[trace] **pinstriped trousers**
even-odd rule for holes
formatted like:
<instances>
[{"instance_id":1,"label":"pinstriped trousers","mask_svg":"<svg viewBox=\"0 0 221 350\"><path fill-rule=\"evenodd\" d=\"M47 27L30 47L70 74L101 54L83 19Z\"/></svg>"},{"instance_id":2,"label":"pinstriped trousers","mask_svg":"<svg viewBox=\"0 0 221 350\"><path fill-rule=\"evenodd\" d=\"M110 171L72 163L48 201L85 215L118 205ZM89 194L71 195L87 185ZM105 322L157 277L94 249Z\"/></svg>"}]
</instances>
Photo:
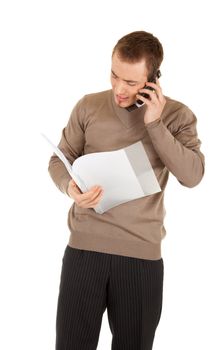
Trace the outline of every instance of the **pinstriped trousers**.
<instances>
[{"instance_id":1,"label":"pinstriped trousers","mask_svg":"<svg viewBox=\"0 0 221 350\"><path fill-rule=\"evenodd\" d=\"M152 348L156 329L160 319L162 306L163 284L163 260L148 260L72 248L67 245L63 257L57 309L56 328L56 350L95 350L98 343L103 314L107 307L108 320L112 336L112 350L151 350Z\"/></svg>"}]
</instances>

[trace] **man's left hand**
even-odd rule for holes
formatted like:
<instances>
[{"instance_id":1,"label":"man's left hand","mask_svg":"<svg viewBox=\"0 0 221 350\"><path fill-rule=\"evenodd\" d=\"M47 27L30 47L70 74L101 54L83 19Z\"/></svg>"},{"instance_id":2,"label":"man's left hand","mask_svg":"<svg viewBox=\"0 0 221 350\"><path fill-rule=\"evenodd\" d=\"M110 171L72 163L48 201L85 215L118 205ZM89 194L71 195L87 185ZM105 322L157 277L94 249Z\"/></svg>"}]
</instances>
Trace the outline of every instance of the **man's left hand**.
<instances>
[{"instance_id":1,"label":"man's left hand","mask_svg":"<svg viewBox=\"0 0 221 350\"><path fill-rule=\"evenodd\" d=\"M163 109L166 103L166 100L162 92L159 82L158 78L155 85L155 83L147 82L145 86L149 86L154 89L154 91L147 89L141 89L140 88L139 93L144 93L149 95L149 98L146 98L138 94L137 98L141 100L147 105L147 109L144 116L144 124L146 125L158 119L160 119Z\"/></svg>"}]
</instances>

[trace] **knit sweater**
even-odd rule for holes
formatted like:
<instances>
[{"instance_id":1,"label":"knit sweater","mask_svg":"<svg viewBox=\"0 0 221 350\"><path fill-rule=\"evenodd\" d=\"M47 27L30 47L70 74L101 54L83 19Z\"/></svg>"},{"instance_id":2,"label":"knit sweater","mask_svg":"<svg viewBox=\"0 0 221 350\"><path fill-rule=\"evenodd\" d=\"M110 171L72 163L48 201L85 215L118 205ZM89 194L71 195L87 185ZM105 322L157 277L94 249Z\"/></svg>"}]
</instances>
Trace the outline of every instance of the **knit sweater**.
<instances>
[{"instance_id":1,"label":"knit sweater","mask_svg":"<svg viewBox=\"0 0 221 350\"><path fill-rule=\"evenodd\" d=\"M110 209L102 214L97 214L93 208L81 208L74 201L68 213L68 224L70 231L69 245L74 248L132 257L151 260L157 260L161 258L161 242L166 233L164 222L165 211L164 206L164 193L170 171L181 184L188 187L194 187L201 181L204 171L204 157L200 150L201 143L198 137L196 127L197 119L193 112L185 105L168 97L160 119L145 125L144 121L145 105L131 112L118 106L115 102L112 90L85 95L75 106L68 122L62 133L61 139L58 145L71 164L82 155L94 152L112 151L123 148L140 140L144 147L161 188L161 192L130 201ZM62 192L67 193L68 184L71 178L63 164L54 153L50 160L48 170L54 182Z\"/></svg>"}]
</instances>

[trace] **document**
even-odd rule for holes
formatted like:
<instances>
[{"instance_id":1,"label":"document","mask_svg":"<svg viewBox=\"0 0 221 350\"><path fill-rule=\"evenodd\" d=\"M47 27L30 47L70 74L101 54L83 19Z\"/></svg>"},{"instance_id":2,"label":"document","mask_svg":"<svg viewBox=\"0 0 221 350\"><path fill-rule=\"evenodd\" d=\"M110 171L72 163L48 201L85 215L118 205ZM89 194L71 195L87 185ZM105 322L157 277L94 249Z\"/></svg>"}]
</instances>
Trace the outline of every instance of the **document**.
<instances>
[{"instance_id":1,"label":"document","mask_svg":"<svg viewBox=\"0 0 221 350\"><path fill-rule=\"evenodd\" d=\"M52 147L55 153L64 164L70 175L83 193L90 190L91 187L95 185L100 185L104 191L100 202L94 209L97 213L102 214L110 209L126 202L156 193L162 191L151 165L148 157L141 141L139 141L124 148L112 151L100 152L86 154L77 158L71 165L59 148L54 145L43 133L42 135Z\"/></svg>"}]
</instances>

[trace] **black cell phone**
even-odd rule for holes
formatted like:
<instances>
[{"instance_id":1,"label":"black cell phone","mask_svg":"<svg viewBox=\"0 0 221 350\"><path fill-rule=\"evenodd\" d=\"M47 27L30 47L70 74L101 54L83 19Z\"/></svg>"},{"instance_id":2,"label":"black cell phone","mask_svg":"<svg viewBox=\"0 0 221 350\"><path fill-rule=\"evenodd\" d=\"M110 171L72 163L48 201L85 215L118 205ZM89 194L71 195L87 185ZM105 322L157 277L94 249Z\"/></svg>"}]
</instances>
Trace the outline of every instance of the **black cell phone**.
<instances>
[{"instance_id":1,"label":"black cell phone","mask_svg":"<svg viewBox=\"0 0 221 350\"><path fill-rule=\"evenodd\" d=\"M143 107L144 102L138 99L134 104L128 107L125 108L130 112L136 109L141 107L142 105ZM153 75L153 76L147 81L156 83L156 79L159 78L160 78L161 74L160 70L157 70ZM152 87L148 86L147 87L145 84L144 89L155 90ZM148 98L149 95L145 93L141 93L140 95L144 97Z\"/></svg>"}]
</instances>

